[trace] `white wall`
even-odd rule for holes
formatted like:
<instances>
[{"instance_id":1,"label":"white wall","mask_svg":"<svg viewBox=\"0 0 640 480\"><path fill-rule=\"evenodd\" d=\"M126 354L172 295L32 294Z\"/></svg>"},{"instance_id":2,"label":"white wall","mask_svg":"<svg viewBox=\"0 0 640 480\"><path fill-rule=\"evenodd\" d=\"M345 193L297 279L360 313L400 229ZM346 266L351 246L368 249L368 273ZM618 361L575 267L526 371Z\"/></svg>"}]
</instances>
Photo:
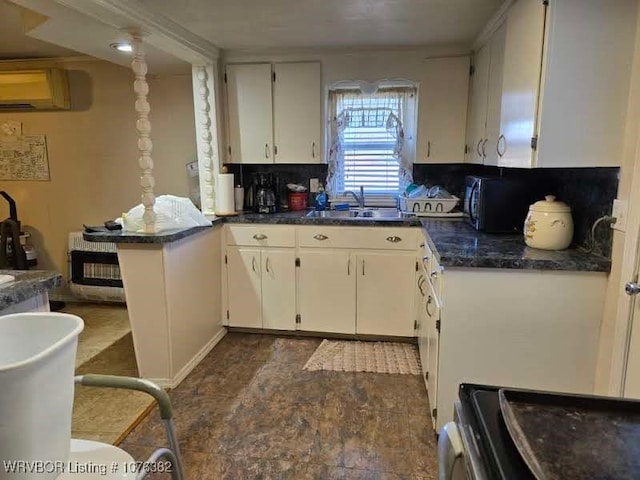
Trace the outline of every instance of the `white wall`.
<instances>
[{"instance_id":1,"label":"white wall","mask_svg":"<svg viewBox=\"0 0 640 480\"><path fill-rule=\"evenodd\" d=\"M114 218L140 202L136 117L134 108L133 77L129 69L98 60L88 60L62 64L69 71L72 111L0 113L0 120L16 120L22 122L24 134L45 134L47 139L51 180L42 182L30 181L0 181L0 190L5 190L16 200L22 225L33 234L33 241L39 253L39 268L57 270L67 275L67 232L83 229L82 224L97 225ZM188 185L185 164L196 158L191 75L149 78L153 151L155 166L156 192L188 196ZM8 208L0 201L0 218L8 217Z\"/></svg>"}]
</instances>

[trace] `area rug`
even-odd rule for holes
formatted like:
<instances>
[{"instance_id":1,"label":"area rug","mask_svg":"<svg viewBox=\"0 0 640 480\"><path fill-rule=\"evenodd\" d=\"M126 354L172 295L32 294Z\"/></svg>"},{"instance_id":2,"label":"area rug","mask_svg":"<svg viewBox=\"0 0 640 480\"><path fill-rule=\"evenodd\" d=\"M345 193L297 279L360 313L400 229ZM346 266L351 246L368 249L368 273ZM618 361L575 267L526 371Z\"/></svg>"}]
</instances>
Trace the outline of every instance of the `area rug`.
<instances>
[{"instance_id":1,"label":"area rug","mask_svg":"<svg viewBox=\"0 0 640 480\"><path fill-rule=\"evenodd\" d=\"M323 340L302 369L309 371L325 370L329 371L362 372L421 375L421 371L418 351L415 345L404 343L380 342L345 341Z\"/></svg>"},{"instance_id":2,"label":"area rug","mask_svg":"<svg viewBox=\"0 0 640 480\"><path fill-rule=\"evenodd\" d=\"M126 436L147 414L155 405L155 400L150 396L144 393L135 391L106 388L88 387L76 385L75 391L72 426L72 437L82 439L93 440L116 445L122 441ZM129 333L89 360L76 369L76 375L89 374L102 374L138 377L138 373L132 337Z\"/></svg>"}]
</instances>

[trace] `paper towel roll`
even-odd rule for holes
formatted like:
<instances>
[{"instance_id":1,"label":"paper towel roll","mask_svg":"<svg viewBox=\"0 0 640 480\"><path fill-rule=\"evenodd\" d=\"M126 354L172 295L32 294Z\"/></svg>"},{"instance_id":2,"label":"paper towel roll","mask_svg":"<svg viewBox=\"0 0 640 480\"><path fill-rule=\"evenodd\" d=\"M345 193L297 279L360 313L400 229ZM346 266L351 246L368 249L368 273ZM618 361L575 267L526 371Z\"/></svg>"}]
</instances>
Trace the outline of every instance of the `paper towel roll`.
<instances>
[{"instance_id":1,"label":"paper towel roll","mask_svg":"<svg viewBox=\"0 0 640 480\"><path fill-rule=\"evenodd\" d=\"M216 207L215 211L217 215L235 215L234 200L234 174L218 174L216 182Z\"/></svg>"}]
</instances>

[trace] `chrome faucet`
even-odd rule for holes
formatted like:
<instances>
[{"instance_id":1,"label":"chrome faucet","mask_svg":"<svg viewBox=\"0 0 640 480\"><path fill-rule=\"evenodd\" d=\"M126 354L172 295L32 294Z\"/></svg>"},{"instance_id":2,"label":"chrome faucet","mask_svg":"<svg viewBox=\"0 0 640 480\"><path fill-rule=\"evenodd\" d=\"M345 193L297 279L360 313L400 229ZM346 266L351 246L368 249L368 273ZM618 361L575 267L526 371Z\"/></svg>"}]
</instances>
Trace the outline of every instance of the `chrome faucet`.
<instances>
[{"instance_id":1,"label":"chrome faucet","mask_svg":"<svg viewBox=\"0 0 640 480\"><path fill-rule=\"evenodd\" d=\"M360 185L360 196L358 196L355 192L351 191L346 191L342 194L345 195L349 194L353 196L357 203L360 209L364 209L365 208L365 204L364 187Z\"/></svg>"}]
</instances>

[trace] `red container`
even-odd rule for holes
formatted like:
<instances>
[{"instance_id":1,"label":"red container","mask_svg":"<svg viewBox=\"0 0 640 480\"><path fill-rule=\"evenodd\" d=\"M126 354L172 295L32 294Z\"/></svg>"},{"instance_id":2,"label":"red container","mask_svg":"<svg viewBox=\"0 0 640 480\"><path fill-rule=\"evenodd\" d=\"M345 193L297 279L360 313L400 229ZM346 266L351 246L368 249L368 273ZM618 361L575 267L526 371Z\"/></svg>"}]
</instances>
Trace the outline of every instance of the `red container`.
<instances>
[{"instance_id":1,"label":"red container","mask_svg":"<svg viewBox=\"0 0 640 480\"><path fill-rule=\"evenodd\" d=\"M288 206L290 211L299 211L306 210L307 206L307 192L288 192Z\"/></svg>"}]
</instances>

